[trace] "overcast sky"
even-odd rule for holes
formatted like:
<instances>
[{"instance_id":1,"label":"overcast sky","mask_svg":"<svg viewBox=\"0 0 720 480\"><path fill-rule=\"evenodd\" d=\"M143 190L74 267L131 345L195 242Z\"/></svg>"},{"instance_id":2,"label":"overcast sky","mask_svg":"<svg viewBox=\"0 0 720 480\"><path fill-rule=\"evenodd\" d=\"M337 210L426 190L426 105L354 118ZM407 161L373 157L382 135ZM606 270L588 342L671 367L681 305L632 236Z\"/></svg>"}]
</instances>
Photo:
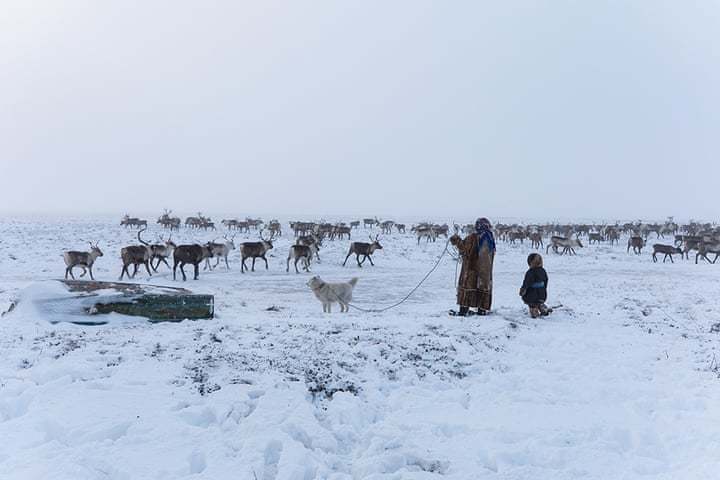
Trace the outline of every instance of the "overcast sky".
<instances>
[{"instance_id":1,"label":"overcast sky","mask_svg":"<svg viewBox=\"0 0 720 480\"><path fill-rule=\"evenodd\" d=\"M164 206L186 215L197 211L305 215L340 213L383 216L424 215L470 218L485 216L661 218L670 215L718 219L718 183L720 179L720 2L710 1L482 1L242 2L4 0L0 12L0 212L161 212Z\"/></svg>"}]
</instances>

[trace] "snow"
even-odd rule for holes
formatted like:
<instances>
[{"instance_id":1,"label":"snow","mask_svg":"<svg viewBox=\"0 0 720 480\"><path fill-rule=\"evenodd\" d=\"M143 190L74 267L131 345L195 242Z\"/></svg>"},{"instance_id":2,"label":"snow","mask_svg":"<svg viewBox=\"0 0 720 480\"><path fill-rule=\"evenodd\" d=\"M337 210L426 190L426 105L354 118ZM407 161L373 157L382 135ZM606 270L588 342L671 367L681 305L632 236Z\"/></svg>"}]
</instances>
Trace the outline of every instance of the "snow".
<instances>
[{"instance_id":1,"label":"snow","mask_svg":"<svg viewBox=\"0 0 720 480\"><path fill-rule=\"evenodd\" d=\"M231 254L231 268L202 273L199 281L175 282L164 266L152 284L181 286L216 296L216 320L155 324L127 317L100 327L49 322L51 315L22 302L0 320L0 479L358 479L576 479L715 479L720 465L720 381L717 364L718 334L710 331L720 320L718 265L685 261L652 264L649 254L626 254L624 246L586 245L576 257L545 255L550 280L549 303L565 305L548 318L530 320L517 295L530 245L500 243L495 269L494 314L488 317L452 318L444 313L454 305L455 264L448 255L419 291L400 307L383 313L326 314L305 284L310 274L284 273L289 237L278 240L268 269L241 275L237 250ZM101 217L89 219L3 219L0 224L0 310L27 294L52 296L47 280L64 274L61 252L99 241L104 254L95 265L96 279L115 280L120 272L119 250L136 235ZM379 308L401 299L429 270L443 250L444 242L417 245L412 234L381 237L384 249L375 254L376 267L342 266L348 241L326 242L313 272L329 282L360 276L354 302L362 307ZM183 241L210 240L219 235L182 231L174 236Z\"/></svg>"}]
</instances>

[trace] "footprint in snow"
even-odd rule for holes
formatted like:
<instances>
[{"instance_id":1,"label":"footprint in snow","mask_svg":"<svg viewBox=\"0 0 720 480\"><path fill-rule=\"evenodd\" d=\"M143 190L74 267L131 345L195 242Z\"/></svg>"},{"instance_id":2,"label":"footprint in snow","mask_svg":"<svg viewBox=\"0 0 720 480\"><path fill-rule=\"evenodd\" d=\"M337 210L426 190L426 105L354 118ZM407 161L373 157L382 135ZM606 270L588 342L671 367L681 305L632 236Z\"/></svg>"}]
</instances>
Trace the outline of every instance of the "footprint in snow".
<instances>
[{"instance_id":1,"label":"footprint in snow","mask_svg":"<svg viewBox=\"0 0 720 480\"><path fill-rule=\"evenodd\" d=\"M269 442L265 449L264 458L264 467L262 480L275 480L278 473L278 466L282 452L283 446L281 442L277 440L274 440Z\"/></svg>"},{"instance_id":2,"label":"footprint in snow","mask_svg":"<svg viewBox=\"0 0 720 480\"><path fill-rule=\"evenodd\" d=\"M207 467L207 462L206 457L204 453L198 451L194 451L188 458L189 466L189 473L192 475L203 473Z\"/></svg>"}]
</instances>

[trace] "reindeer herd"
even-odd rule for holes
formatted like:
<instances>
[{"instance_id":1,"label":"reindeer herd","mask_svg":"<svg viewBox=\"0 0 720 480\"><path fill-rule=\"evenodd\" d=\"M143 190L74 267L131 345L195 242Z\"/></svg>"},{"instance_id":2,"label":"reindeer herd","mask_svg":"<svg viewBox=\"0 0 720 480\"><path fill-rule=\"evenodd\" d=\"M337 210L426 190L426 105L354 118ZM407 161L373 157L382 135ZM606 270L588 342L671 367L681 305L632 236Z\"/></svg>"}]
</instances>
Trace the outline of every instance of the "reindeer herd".
<instances>
[{"instance_id":1,"label":"reindeer herd","mask_svg":"<svg viewBox=\"0 0 720 480\"><path fill-rule=\"evenodd\" d=\"M266 222L258 218L224 219L219 224L228 231L221 240L178 245L172 241L172 234L183 226L192 231L214 232L218 229L212 219L200 213L183 221L166 209L156 222L171 233L169 237L159 236L157 242L151 243L143 239L142 234L148 230L148 221L125 215L119 224L127 228L137 228L137 244L125 246L120 251L122 266L119 279L134 278L142 267L150 277L157 272L161 263L171 270L176 281L179 268L183 281L187 280L185 266L192 265L195 281L199 278L200 265L204 263L204 270L214 270L222 262L230 269L229 256L239 248L241 272L254 271L257 259L263 260L267 271L269 267L267 255L274 248L273 241L283 235L281 223L275 219ZM659 262L658 255L663 255L663 264L668 259L674 263L673 254L690 260L690 253L695 251L695 264L701 259L714 264L720 256L720 227L707 223L691 222L680 226L670 219L663 224L631 223L606 225L588 224L542 224L526 225L497 223L494 229L498 241L510 244L523 244L527 239L531 248L540 249L560 255L577 255L577 249L584 248L583 240L589 244L619 244L621 236L627 236L627 253L641 254L652 234L657 240L673 237L673 244L653 243L652 256L653 262ZM286 272L290 271L292 262L296 273L300 273L299 264L303 271L309 272L313 261L320 262L320 251L324 241L351 240L343 266L353 254L360 269L367 260L374 267L372 255L382 248L379 234L369 237L369 242L351 241L353 234L361 229L379 228L382 235L406 234L406 225L389 220L381 221L374 217L343 223L292 221L288 225L294 236L294 244L290 245L286 261ZM63 256L66 265L65 278L75 278L73 271L76 267L82 269L81 278L88 274L93 279L93 264L103 254L97 243L90 243L90 251L66 251ZM451 229L450 225L423 222L412 226L409 233L417 239L417 244L435 242L441 237L447 239ZM466 235L475 231L472 224L452 224L453 233ZM249 234L255 230L259 237L257 241L244 241L236 247L235 239L238 234ZM249 269L246 260L252 260Z\"/></svg>"},{"instance_id":2,"label":"reindeer herd","mask_svg":"<svg viewBox=\"0 0 720 480\"><path fill-rule=\"evenodd\" d=\"M543 248L543 238L550 236L550 242L545 249L547 254L551 249L558 254L576 254L575 248L584 248L581 238L585 238L588 244L599 244L607 242L609 245L618 244L622 235L627 235L627 253L641 254L652 234L657 240L673 237L673 244L653 243L652 260L658 262L658 254L663 254L663 263L668 259L674 263L673 255L680 255L681 258L690 259L690 253L695 251L695 264L701 259L714 264L720 255L720 227L712 224L692 221L684 225L679 225L670 219L663 224L638 222L612 225L582 224L550 224L525 226L497 224L495 229L498 239L512 244L517 242L522 243L526 239L530 240L532 248ZM712 261L708 255L713 255ZM456 231L460 229L456 224Z\"/></svg>"}]
</instances>

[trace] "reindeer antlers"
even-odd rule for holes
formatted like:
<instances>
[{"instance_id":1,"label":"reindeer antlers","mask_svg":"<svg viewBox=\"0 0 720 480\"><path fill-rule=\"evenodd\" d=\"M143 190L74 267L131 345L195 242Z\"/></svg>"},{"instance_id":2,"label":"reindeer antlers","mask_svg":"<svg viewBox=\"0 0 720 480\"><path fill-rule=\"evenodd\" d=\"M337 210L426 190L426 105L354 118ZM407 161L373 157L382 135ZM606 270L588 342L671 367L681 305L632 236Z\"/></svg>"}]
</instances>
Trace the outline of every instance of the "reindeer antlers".
<instances>
[{"instance_id":1,"label":"reindeer antlers","mask_svg":"<svg viewBox=\"0 0 720 480\"><path fill-rule=\"evenodd\" d=\"M261 229L259 233L260 237L263 241L269 242L272 241L275 235L275 231L271 231L271 235L270 238L266 239L263 236L264 229L265 228Z\"/></svg>"}]
</instances>

